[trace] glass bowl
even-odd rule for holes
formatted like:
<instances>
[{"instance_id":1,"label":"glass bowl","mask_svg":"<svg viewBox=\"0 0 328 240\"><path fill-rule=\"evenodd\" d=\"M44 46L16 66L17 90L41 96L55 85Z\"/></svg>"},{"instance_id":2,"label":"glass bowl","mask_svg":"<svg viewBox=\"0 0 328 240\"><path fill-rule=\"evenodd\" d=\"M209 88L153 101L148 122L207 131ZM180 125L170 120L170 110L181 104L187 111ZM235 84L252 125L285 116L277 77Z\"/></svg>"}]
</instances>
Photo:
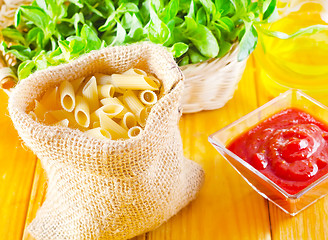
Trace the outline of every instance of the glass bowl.
<instances>
[{"instance_id":1,"label":"glass bowl","mask_svg":"<svg viewBox=\"0 0 328 240\"><path fill-rule=\"evenodd\" d=\"M288 193L271 180L248 163L226 148L229 143L236 138L270 116L287 108L296 108L304 111L310 114L323 123L328 124L328 108L300 91L292 89L284 93L257 109L213 134L209 136L209 141L224 157L255 191L279 207L285 212L293 216L321 198L325 196L328 192L328 172L323 176L299 192L293 195Z\"/></svg>"}]
</instances>

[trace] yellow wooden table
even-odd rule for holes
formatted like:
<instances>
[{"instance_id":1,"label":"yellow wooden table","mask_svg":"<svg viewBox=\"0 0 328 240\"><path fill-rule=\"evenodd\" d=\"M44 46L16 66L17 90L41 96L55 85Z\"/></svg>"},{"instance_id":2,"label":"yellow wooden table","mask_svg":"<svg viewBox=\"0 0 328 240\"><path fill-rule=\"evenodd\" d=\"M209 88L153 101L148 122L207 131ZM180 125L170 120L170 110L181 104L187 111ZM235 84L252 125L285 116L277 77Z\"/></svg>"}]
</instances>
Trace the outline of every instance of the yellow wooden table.
<instances>
[{"instance_id":1,"label":"yellow wooden table","mask_svg":"<svg viewBox=\"0 0 328 240\"><path fill-rule=\"evenodd\" d=\"M267 102L271 97L261 85L255 60L251 55L245 73L233 98L225 107L217 110L185 115L181 119L180 126L184 147L185 156L201 164L205 170L206 176L205 183L199 194L198 198L156 230L134 238L140 240L191 240L236 239L267 240L272 239L277 240L328 239L328 196L322 199L296 216L291 217L263 198L254 191L219 154L210 144L207 139L209 135ZM44 199L47 187L47 178L36 156L22 144L8 115L7 106L8 96L0 90L0 232L0 240L34 239L25 230L27 225L31 222Z\"/></svg>"}]
</instances>

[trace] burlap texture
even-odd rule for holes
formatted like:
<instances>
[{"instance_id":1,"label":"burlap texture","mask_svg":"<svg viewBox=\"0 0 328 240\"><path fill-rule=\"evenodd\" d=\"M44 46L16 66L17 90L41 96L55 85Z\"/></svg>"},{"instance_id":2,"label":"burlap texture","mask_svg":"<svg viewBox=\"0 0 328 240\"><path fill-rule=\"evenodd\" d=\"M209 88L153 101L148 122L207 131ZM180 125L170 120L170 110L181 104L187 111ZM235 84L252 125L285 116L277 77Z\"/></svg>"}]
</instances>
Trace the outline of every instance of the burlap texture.
<instances>
[{"instance_id":1,"label":"burlap texture","mask_svg":"<svg viewBox=\"0 0 328 240\"><path fill-rule=\"evenodd\" d=\"M10 115L20 136L28 147L39 157L48 177L48 189L45 202L28 228L31 234L37 239L126 239L154 229L170 218L195 197L203 181L204 173L199 165L183 157L183 148L178 126L180 101L183 88L183 76L171 55L162 47L147 43L107 48L92 52L70 63L35 73L20 82L14 90L9 100L9 109ZM125 140L100 140L86 136L78 130L55 126L47 126L33 120L27 113L33 108L34 100L39 99L47 89L59 84L63 80L72 80L99 72L107 74L120 73L132 67L136 67L155 74L163 83L165 95L152 108L144 130L137 138Z\"/></svg>"}]
</instances>

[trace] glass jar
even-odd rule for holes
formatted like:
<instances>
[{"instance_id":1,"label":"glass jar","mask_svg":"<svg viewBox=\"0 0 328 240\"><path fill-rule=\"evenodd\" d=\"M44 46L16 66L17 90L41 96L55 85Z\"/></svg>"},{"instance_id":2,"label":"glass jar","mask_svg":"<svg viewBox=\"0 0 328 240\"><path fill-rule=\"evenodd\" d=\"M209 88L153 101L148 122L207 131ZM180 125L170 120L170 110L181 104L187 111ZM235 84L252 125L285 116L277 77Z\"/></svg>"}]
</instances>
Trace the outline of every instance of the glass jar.
<instances>
[{"instance_id":1,"label":"glass jar","mask_svg":"<svg viewBox=\"0 0 328 240\"><path fill-rule=\"evenodd\" d=\"M259 45L254 53L255 58L259 71L259 77L262 84L273 97L291 88L299 89L316 99L328 105L328 30L315 31L311 33L305 33L286 39L281 39L267 35L261 29L286 33L290 35L304 28L316 25L328 25L328 0L280 0L278 3L278 19L273 22L262 25L259 32Z\"/></svg>"}]
</instances>

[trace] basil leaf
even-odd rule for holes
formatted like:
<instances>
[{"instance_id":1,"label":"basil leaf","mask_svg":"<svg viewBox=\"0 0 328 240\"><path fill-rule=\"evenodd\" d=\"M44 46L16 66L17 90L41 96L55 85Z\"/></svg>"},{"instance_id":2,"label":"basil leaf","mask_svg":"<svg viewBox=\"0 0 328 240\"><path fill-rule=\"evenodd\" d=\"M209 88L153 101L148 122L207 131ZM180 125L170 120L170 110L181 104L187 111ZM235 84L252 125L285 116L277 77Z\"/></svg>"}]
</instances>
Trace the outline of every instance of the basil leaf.
<instances>
[{"instance_id":1,"label":"basil leaf","mask_svg":"<svg viewBox=\"0 0 328 240\"><path fill-rule=\"evenodd\" d=\"M20 25L21 21L21 12L19 7L15 14L15 20L14 18L15 27L18 27Z\"/></svg>"},{"instance_id":2,"label":"basil leaf","mask_svg":"<svg viewBox=\"0 0 328 240\"><path fill-rule=\"evenodd\" d=\"M227 17L223 17L221 18L217 21L221 24L220 25L222 28L223 29L229 32L233 31L233 30L235 26L234 22L229 18Z\"/></svg>"},{"instance_id":3,"label":"basil leaf","mask_svg":"<svg viewBox=\"0 0 328 240\"><path fill-rule=\"evenodd\" d=\"M222 0L215 0L215 6L216 10L220 10L222 6L224 3L224 1Z\"/></svg>"},{"instance_id":4,"label":"basil leaf","mask_svg":"<svg viewBox=\"0 0 328 240\"><path fill-rule=\"evenodd\" d=\"M207 60L208 58L199 53L198 51L193 49L189 49L189 56L192 63L197 63L202 62Z\"/></svg>"},{"instance_id":5,"label":"basil leaf","mask_svg":"<svg viewBox=\"0 0 328 240\"><path fill-rule=\"evenodd\" d=\"M212 14L215 12L215 7L214 3L210 0L199 0L203 6L207 13Z\"/></svg>"},{"instance_id":6,"label":"basil leaf","mask_svg":"<svg viewBox=\"0 0 328 240\"><path fill-rule=\"evenodd\" d=\"M69 0L69 1L77 6L77 7L81 8L85 7L84 6L81 1L83 0Z\"/></svg>"},{"instance_id":7,"label":"basil leaf","mask_svg":"<svg viewBox=\"0 0 328 240\"><path fill-rule=\"evenodd\" d=\"M226 41L222 41L221 43L220 41L220 49L219 53L217 57L220 58L226 55L231 49L232 45L231 43Z\"/></svg>"},{"instance_id":8,"label":"basil leaf","mask_svg":"<svg viewBox=\"0 0 328 240\"><path fill-rule=\"evenodd\" d=\"M62 53L60 48L58 46L58 48L50 53L48 57L48 62L49 60L51 64L54 64L54 60L53 59L58 56Z\"/></svg>"},{"instance_id":9,"label":"basil leaf","mask_svg":"<svg viewBox=\"0 0 328 240\"><path fill-rule=\"evenodd\" d=\"M40 28L36 27L32 29L27 33L26 38L26 39L29 44L33 42L34 41L35 41L41 46L39 47L43 47L43 43L44 37L43 31ZM42 40L43 41L39 42L36 41L39 41L39 37L37 36L41 35Z\"/></svg>"},{"instance_id":10,"label":"basil leaf","mask_svg":"<svg viewBox=\"0 0 328 240\"><path fill-rule=\"evenodd\" d=\"M58 24L57 24L56 28L57 28L58 33L62 36L66 38L67 37L75 34L76 30L69 25L71 24L66 22L62 22Z\"/></svg>"},{"instance_id":11,"label":"basil leaf","mask_svg":"<svg viewBox=\"0 0 328 240\"><path fill-rule=\"evenodd\" d=\"M91 5L91 4L86 1L84 3L86 7L90 10L90 12L94 13L96 15L91 16L94 18L93 21L95 21L99 18L98 17L102 18L106 18L106 16L95 7ZM90 21L92 21L92 19L91 17ZM96 4L95 4L96 6L98 5Z\"/></svg>"},{"instance_id":12,"label":"basil leaf","mask_svg":"<svg viewBox=\"0 0 328 240\"><path fill-rule=\"evenodd\" d=\"M183 57L178 63L181 67L182 66L186 65L190 63L190 57L187 55Z\"/></svg>"},{"instance_id":13,"label":"basil leaf","mask_svg":"<svg viewBox=\"0 0 328 240\"><path fill-rule=\"evenodd\" d=\"M263 20L265 20L269 18L272 14L274 11L276 7L276 0L271 0L271 1L268 7L264 13L263 16Z\"/></svg>"},{"instance_id":14,"label":"basil leaf","mask_svg":"<svg viewBox=\"0 0 328 240\"><path fill-rule=\"evenodd\" d=\"M71 49L71 58L73 58L79 56L79 55L84 53L85 48L85 44L83 43L82 39L72 39L69 44L69 48Z\"/></svg>"},{"instance_id":15,"label":"basil leaf","mask_svg":"<svg viewBox=\"0 0 328 240\"><path fill-rule=\"evenodd\" d=\"M202 6L197 12L196 17L196 21L200 24L205 25L207 24L206 13L205 9Z\"/></svg>"},{"instance_id":16,"label":"basil leaf","mask_svg":"<svg viewBox=\"0 0 328 240\"><path fill-rule=\"evenodd\" d=\"M170 32L167 26L160 20L155 11L152 7L148 10L150 10L150 19L151 17L150 23L148 29L148 36L149 40L155 43L162 44L163 44L167 41L170 36Z\"/></svg>"},{"instance_id":17,"label":"basil leaf","mask_svg":"<svg viewBox=\"0 0 328 240\"><path fill-rule=\"evenodd\" d=\"M87 25L84 25L81 31L81 38L86 40L86 50L87 52L93 50L99 49L101 45L101 41L98 36L96 32L91 28Z\"/></svg>"},{"instance_id":18,"label":"basil leaf","mask_svg":"<svg viewBox=\"0 0 328 240\"><path fill-rule=\"evenodd\" d=\"M117 21L117 27L116 36L111 45L119 45L123 43L125 39L126 35L126 31L125 30L119 21L118 23Z\"/></svg>"},{"instance_id":19,"label":"basil leaf","mask_svg":"<svg viewBox=\"0 0 328 240\"><path fill-rule=\"evenodd\" d=\"M154 9L157 13L163 6L162 0L147 0L145 1L149 3L147 4L151 4L154 8Z\"/></svg>"},{"instance_id":20,"label":"basil leaf","mask_svg":"<svg viewBox=\"0 0 328 240\"><path fill-rule=\"evenodd\" d=\"M240 42L239 46L238 61L241 61L247 58L249 55L255 48L257 44L258 35L256 30L254 26L253 26L251 22L245 22L245 32Z\"/></svg>"},{"instance_id":21,"label":"basil leaf","mask_svg":"<svg viewBox=\"0 0 328 240\"><path fill-rule=\"evenodd\" d=\"M22 61L26 61L30 59L31 59L33 54L31 53L31 49L21 45L12 45L7 49L6 53L11 53L18 59Z\"/></svg>"},{"instance_id":22,"label":"basil leaf","mask_svg":"<svg viewBox=\"0 0 328 240\"><path fill-rule=\"evenodd\" d=\"M136 39L136 41L138 41L143 38L144 38L143 29L142 23L140 21L136 16L134 13L131 20L131 25L130 32L129 30L128 36L134 39Z\"/></svg>"},{"instance_id":23,"label":"basil leaf","mask_svg":"<svg viewBox=\"0 0 328 240\"><path fill-rule=\"evenodd\" d=\"M50 20L49 16L44 12L41 8L32 6L22 6L19 8L19 12L20 10L22 16L35 24L35 25L43 30L45 30L49 24Z\"/></svg>"},{"instance_id":24,"label":"basil leaf","mask_svg":"<svg viewBox=\"0 0 328 240\"><path fill-rule=\"evenodd\" d=\"M44 10L44 12L46 12L51 18L55 18L53 17L56 16L56 15L53 10L57 10L57 5L55 1L51 0L36 0L36 3L38 7Z\"/></svg>"},{"instance_id":25,"label":"basil leaf","mask_svg":"<svg viewBox=\"0 0 328 240\"><path fill-rule=\"evenodd\" d=\"M122 3L117 10L118 13L123 13L130 12L137 13L139 10L136 4L132 3Z\"/></svg>"},{"instance_id":26,"label":"basil leaf","mask_svg":"<svg viewBox=\"0 0 328 240\"><path fill-rule=\"evenodd\" d=\"M33 57L33 61L35 65L38 70L46 69L49 65L49 64L46 57L45 52L46 51L42 51L39 55L34 58Z\"/></svg>"},{"instance_id":27,"label":"basil leaf","mask_svg":"<svg viewBox=\"0 0 328 240\"><path fill-rule=\"evenodd\" d=\"M231 2L234 6L237 11L243 11L244 8L245 10L244 0L230 0Z\"/></svg>"},{"instance_id":28,"label":"basil leaf","mask_svg":"<svg viewBox=\"0 0 328 240\"><path fill-rule=\"evenodd\" d=\"M138 5L139 4L139 0L119 0L118 2L118 6L119 5L123 3L131 3L129 2L136 4L134 5Z\"/></svg>"},{"instance_id":29,"label":"basil leaf","mask_svg":"<svg viewBox=\"0 0 328 240\"><path fill-rule=\"evenodd\" d=\"M129 34L132 32L130 31L128 35L127 37L126 35L126 39L125 42L133 43L134 42L138 42L145 39L146 37L145 33L144 35L144 30L142 28L138 28L134 30L133 34Z\"/></svg>"},{"instance_id":30,"label":"basil leaf","mask_svg":"<svg viewBox=\"0 0 328 240\"><path fill-rule=\"evenodd\" d=\"M164 23L168 23L171 20L177 15L179 8L179 0L171 0L167 6L166 6L164 11L163 12L163 19Z\"/></svg>"},{"instance_id":31,"label":"basil leaf","mask_svg":"<svg viewBox=\"0 0 328 240\"><path fill-rule=\"evenodd\" d=\"M216 39L212 33L206 26L198 24L194 21L194 19L187 17L185 17L185 21L187 28L185 32L185 34L190 41L194 44L201 54L207 57L216 57L219 51L219 47L218 43Z\"/></svg>"},{"instance_id":32,"label":"basil leaf","mask_svg":"<svg viewBox=\"0 0 328 240\"><path fill-rule=\"evenodd\" d=\"M189 48L187 44L180 42L176 43L170 48L170 50L175 58L177 58L181 56L187 52Z\"/></svg>"},{"instance_id":33,"label":"basil leaf","mask_svg":"<svg viewBox=\"0 0 328 240\"><path fill-rule=\"evenodd\" d=\"M77 36L80 35L80 30L81 32L82 27L79 27L79 23L83 24L84 26L85 22L84 17L82 13L76 13L72 18L72 19L74 22L75 33Z\"/></svg>"},{"instance_id":34,"label":"basil leaf","mask_svg":"<svg viewBox=\"0 0 328 240\"><path fill-rule=\"evenodd\" d=\"M26 41L24 37L17 29L13 28L5 28L1 30L1 35L2 33L3 37L8 38L17 42L19 42L23 44L26 44Z\"/></svg>"},{"instance_id":35,"label":"basil leaf","mask_svg":"<svg viewBox=\"0 0 328 240\"><path fill-rule=\"evenodd\" d=\"M110 29L113 24L113 21L116 16L116 12L113 12L107 19L105 23L97 29L101 32L108 31L106 30Z\"/></svg>"},{"instance_id":36,"label":"basil leaf","mask_svg":"<svg viewBox=\"0 0 328 240\"><path fill-rule=\"evenodd\" d=\"M231 0L229 0L225 1L222 5L223 6L219 9L219 13L220 12L222 16L228 16L236 14L235 9L232 3L232 2L229 1Z\"/></svg>"},{"instance_id":37,"label":"basil leaf","mask_svg":"<svg viewBox=\"0 0 328 240\"><path fill-rule=\"evenodd\" d=\"M124 29L130 29L132 26L132 17L131 13L128 12L124 13L124 14L121 20L121 25L122 25Z\"/></svg>"},{"instance_id":38,"label":"basil leaf","mask_svg":"<svg viewBox=\"0 0 328 240\"><path fill-rule=\"evenodd\" d=\"M35 63L33 61L29 60L25 61L21 64L20 65L18 68L18 77L20 80L25 78L29 76L34 68L35 68Z\"/></svg>"},{"instance_id":39,"label":"basil leaf","mask_svg":"<svg viewBox=\"0 0 328 240\"><path fill-rule=\"evenodd\" d=\"M189 9L188 13L186 17L193 18L195 17L195 5L193 0L191 0Z\"/></svg>"}]
</instances>

